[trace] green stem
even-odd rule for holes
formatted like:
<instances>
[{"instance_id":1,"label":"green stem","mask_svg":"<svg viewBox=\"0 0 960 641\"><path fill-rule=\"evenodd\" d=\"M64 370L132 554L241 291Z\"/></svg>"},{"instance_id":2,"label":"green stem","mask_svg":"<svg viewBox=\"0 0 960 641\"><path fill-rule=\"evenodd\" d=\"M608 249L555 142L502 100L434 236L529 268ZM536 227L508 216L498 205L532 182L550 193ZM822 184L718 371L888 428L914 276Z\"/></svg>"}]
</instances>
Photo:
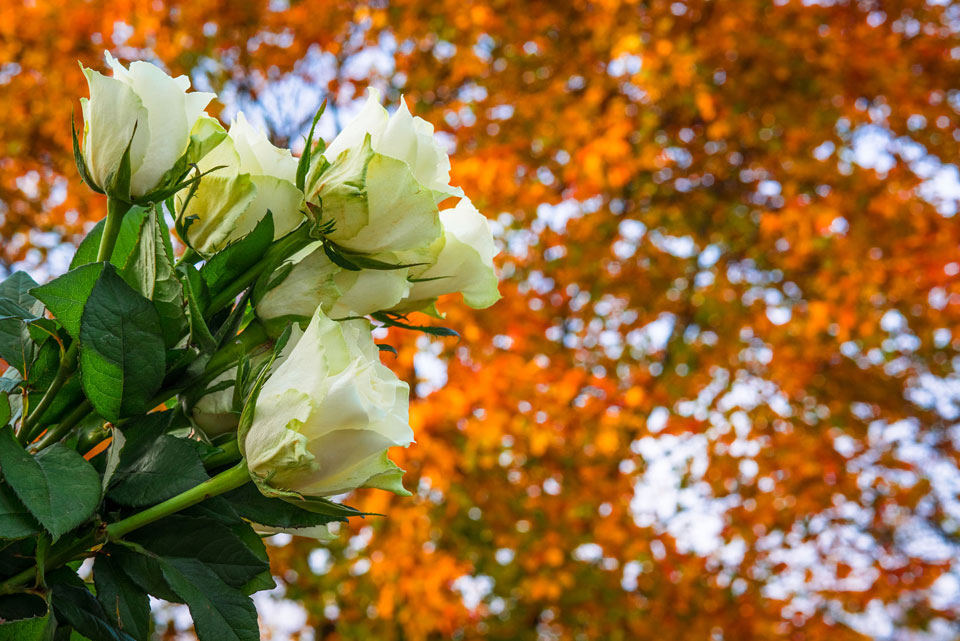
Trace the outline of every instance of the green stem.
<instances>
[{"instance_id":1,"label":"green stem","mask_svg":"<svg viewBox=\"0 0 960 641\"><path fill-rule=\"evenodd\" d=\"M102 542L102 533L93 530L74 542L63 542L59 545L55 545L53 549L48 553L43 562L44 572L54 569L83 553L92 547ZM0 595L10 594L19 590L37 576L38 567L34 566L26 569L0 583Z\"/></svg>"},{"instance_id":2,"label":"green stem","mask_svg":"<svg viewBox=\"0 0 960 641\"><path fill-rule=\"evenodd\" d=\"M218 311L230 303L245 289L250 285L269 267L275 266L276 261L287 258L313 241L309 235L309 226L305 224L295 231L277 241L271 246L262 259L252 266L238 278L214 296L205 312L204 316L209 316Z\"/></svg>"},{"instance_id":3,"label":"green stem","mask_svg":"<svg viewBox=\"0 0 960 641\"><path fill-rule=\"evenodd\" d=\"M132 205L128 203L112 198L108 198L108 212L105 222L97 257L96 262L102 262L111 259L124 215L128 212Z\"/></svg>"},{"instance_id":4,"label":"green stem","mask_svg":"<svg viewBox=\"0 0 960 641\"><path fill-rule=\"evenodd\" d=\"M84 399L80 404L56 426L49 429L45 435L35 444L30 447L30 452L33 453L39 452L62 439L90 412L92 408L89 400Z\"/></svg>"},{"instance_id":5,"label":"green stem","mask_svg":"<svg viewBox=\"0 0 960 641\"><path fill-rule=\"evenodd\" d=\"M130 532L176 512L218 495L240 487L251 480L245 462L242 462L199 485L155 506L108 526L104 532L98 529L90 532L75 542L65 542L60 546L55 546L46 557L43 562L45 572L60 566L104 541L119 539ZM37 567L31 567L0 583L0 595L13 593L37 576Z\"/></svg>"},{"instance_id":6,"label":"green stem","mask_svg":"<svg viewBox=\"0 0 960 641\"><path fill-rule=\"evenodd\" d=\"M62 357L54 379L39 402L24 421L20 431L20 439L23 444L29 442L29 438L35 427L46 411L51 406L60 390L72 374L76 366L79 349L79 342L73 342Z\"/></svg>"},{"instance_id":7,"label":"green stem","mask_svg":"<svg viewBox=\"0 0 960 641\"><path fill-rule=\"evenodd\" d=\"M191 382L191 386L208 383L214 378L237 364L240 354L249 354L271 339L260 322L254 320L230 341L214 353L206 365L203 372L198 378Z\"/></svg>"},{"instance_id":8,"label":"green stem","mask_svg":"<svg viewBox=\"0 0 960 641\"><path fill-rule=\"evenodd\" d=\"M206 311L205 315L209 316L229 304L247 287L260 276L266 265L266 260L259 261L251 267L236 280L230 284L213 297Z\"/></svg>"},{"instance_id":9,"label":"green stem","mask_svg":"<svg viewBox=\"0 0 960 641\"><path fill-rule=\"evenodd\" d=\"M241 462L208 480L170 499L120 521L109 525L106 530L108 538L112 540L120 538L132 531L179 511L213 497L240 487L251 480L245 461Z\"/></svg>"},{"instance_id":10,"label":"green stem","mask_svg":"<svg viewBox=\"0 0 960 641\"><path fill-rule=\"evenodd\" d=\"M191 247L186 247L183 253L176 262L175 267L184 264L194 264L201 260L202 256Z\"/></svg>"},{"instance_id":11,"label":"green stem","mask_svg":"<svg viewBox=\"0 0 960 641\"><path fill-rule=\"evenodd\" d=\"M232 438L228 441L218 446L222 451L213 454L203 459L203 463L206 469L211 469L234 462L240 459L241 455L239 449L239 444L236 438Z\"/></svg>"}]
</instances>

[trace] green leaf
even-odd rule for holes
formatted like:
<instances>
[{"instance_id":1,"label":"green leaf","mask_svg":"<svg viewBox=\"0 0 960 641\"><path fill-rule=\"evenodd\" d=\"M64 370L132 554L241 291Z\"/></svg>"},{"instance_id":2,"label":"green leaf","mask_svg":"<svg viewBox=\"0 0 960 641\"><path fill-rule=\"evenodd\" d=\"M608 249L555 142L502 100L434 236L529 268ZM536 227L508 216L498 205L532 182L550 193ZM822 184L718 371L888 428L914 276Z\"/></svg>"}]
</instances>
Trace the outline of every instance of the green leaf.
<instances>
[{"instance_id":1,"label":"green leaf","mask_svg":"<svg viewBox=\"0 0 960 641\"><path fill-rule=\"evenodd\" d=\"M161 559L161 571L168 584L187 604L193 618L198 637L202 641L259 641L259 630L256 609L252 600L241 592L224 584L216 574L202 563L193 558Z\"/></svg>"},{"instance_id":2,"label":"green leaf","mask_svg":"<svg viewBox=\"0 0 960 641\"><path fill-rule=\"evenodd\" d=\"M269 211L250 233L216 253L201 267L200 273L209 291L218 292L240 276L251 267L262 261L267 250L273 241L274 233L273 215Z\"/></svg>"},{"instance_id":3,"label":"green leaf","mask_svg":"<svg viewBox=\"0 0 960 641\"><path fill-rule=\"evenodd\" d=\"M321 514L305 510L283 499L265 497L254 484L247 484L226 494L222 495L243 518L261 525L280 528L301 528L327 524L333 522L347 520L344 516Z\"/></svg>"},{"instance_id":4,"label":"green leaf","mask_svg":"<svg viewBox=\"0 0 960 641\"><path fill-rule=\"evenodd\" d=\"M61 444L56 444L44 450L34 457L26 453L20 445L9 427L0 428L0 467L6 481L29 511L51 535L54 542L63 534L75 528L92 516L100 501L100 478L96 471L80 454Z\"/></svg>"},{"instance_id":5,"label":"green leaf","mask_svg":"<svg viewBox=\"0 0 960 641\"><path fill-rule=\"evenodd\" d=\"M119 560L120 566L135 582L150 593L169 601L187 604L193 617L198 637L202 641L259 641L259 632L256 610L251 599L240 591L225 584L212 570L196 559L184 558L165 558L135 543L124 541L117 545L107 546L105 550Z\"/></svg>"},{"instance_id":6,"label":"green leaf","mask_svg":"<svg viewBox=\"0 0 960 641\"><path fill-rule=\"evenodd\" d=\"M61 352L59 344L51 341L45 343L36 351L36 355L29 364L29 369L26 375L28 387L38 391L45 389L54 379L60 362Z\"/></svg>"},{"instance_id":7,"label":"green leaf","mask_svg":"<svg viewBox=\"0 0 960 641\"><path fill-rule=\"evenodd\" d=\"M171 347L177 343L187 327L187 320L183 307L183 287L175 275L172 251L169 239L169 233L155 207L150 207L142 223L137 242L123 267L122 273L124 280L145 297L152 301L159 315L166 347Z\"/></svg>"},{"instance_id":8,"label":"green leaf","mask_svg":"<svg viewBox=\"0 0 960 641\"><path fill-rule=\"evenodd\" d=\"M131 438L120 455L120 463L114 476L115 485L108 494L110 499L123 505L136 506L151 505L172 497L209 479L195 448L187 440L163 434L140 451L138 446L131 448Z\"/></svg>"},{"instance_id":9,"label":"green leaf","mask_svg":"<svg viewBox=\"0 0 960 641\"><path fill-rule=\"evenodd\" d=\"M324 242L323 245L324 252L331 261L338 266L349 271L360 271L362 268L355 264L340 253L332 243Z\"/></svg>"},{"instance_id":10,"label":"green leaf","mask_svg":"<svg viewBox=\"0 0 960 641\"><path fill-rule=\"evenodd\" d=\"M46 613L48 607L46 601L38 595L21 593L6 595L0 597L0 618L9 620L22 619L34 617L39 617Z\"/></svg>"},{"instance_id":11,"label":"green leaf","mask_svg":"<svg viewBox=\"0 0 960 641\"><path fill-rule=\"evenodd\" d=\"M226 584L239 589L269 568L269 562L255 554L228 526L215 520L177 515L172 515L127 536L127 540L134 542L168 560L176 558L195 559L207 566ZM190 536L183 536L188 531Z\"/></svg>"},{"instance_id":12,"label":"green leaf","mask_svg":"<svg viewBox=\"0 0 960 641\"><path fill-rule=\"evenodd\" d=\"M114 427L111 431L112 440L107 451L105 464L101 482L102 491L105 495L120 463L120 455L125 444L125 436L120 430Z\"/></svg>"},{"instance_id":13,"label":"green leaf","mask_svg":"<svg viewBox=\"0 0 960 641\"><path fill-rule=\"evenodd\" d=\"M440 336L451 336L459 338L459 334L455 331L449 328L436 326L427 326L413 325L403 322L396 316L391 316L384 312L377 312L370 315L374 319L388 326L417 331L431 335Z\"/></svg>"},{"instance_id":14,"label":"green leaf","mask_svg":"<svg viewBox=\"0 0 960 641\"><path fill-rule=\"evenodd\" d=\"M46 641L50 638L56 623L48 613L42 616L10 621L6 621L0 625L0 641Z\"/></svg>"},{"instance_id":15,"label":"green leaf","mask_svg":"<svg viewBox=\"0 0 960 641\"><path fill-rule=\"evenodd\" d=\"M6 542L0 547L0 576L9 577L34 566L36 545L36 540L32 537ZM3 615L2 608L0 608L0 618L12 618ZM4 598L0 596L0 605Z\"/></svg>"},{"instance_id":16,"label":"green leaf","mask_svg":"<svg viewBox=\"0 0 960 641\"><path fill-rule=\"evenodd\" d=\"M379 351L384 352L388 352L395 356L399 356L397 350L392 346L388 344L379 344L378 342L377 346Z\"/></svg>"},{"instance_id":17,"label":"green leaf","mask_svg":"<svg viewBox=\"0 0 960 641\"><path fill-rule=\"evenodd\" d=\"M106 263L85 304L80 326L80 370L84 391L98 413L106 419L113 421L149 410L152 397L159 389L165 375L165 349L159 317L151 302L129 287L110 264Z\"/></svg>"},{"instance_id":18,"label":"green leaf","mask_svg":"<svg viewBox=\"0 0 960 641\"><path fill-rule=\"evenodd\" d=\"M323 114L326 107L326 100L324 100L315 115L313 119L309 133L306 139L304 150L299 160L296 175L296 186L300 191L304 191L306 178L311 162L311 158L314 152L314 136L315 128ZM324 149L324 143L322 139L318 142L320 154Z\"/></svg>"},{"instance_id":19,"label":"green leaf","mask_svg":"<svg viewBox=\"0 0 960 641\"><path fill-rule=\"evenodd\" d=\"M0 641L49 641L52 637L56 626L56 622L50 613L45 600L38 596L30 594L12 594L0 597L0 618L3 622L0 626Z\"/></svg>"},{"instance_id":20,"label":"green leaf","mask_svg":"<svg viewBox=\"0 0 960 641\"><path fill-rule=\"evenodd\" d=\"M32 289L30 293L45 304L47 308L57 319L75 341L79 336L81 320L84 307L92 292L104 268L104 263L90 263L78 267L39 287Z\"/></svg>"},{"instance_id":21,"label":"green leaf","mask_svg":"<svg viewBox=\"0 0 960 641\"><path fill-rule=\"evenodd\" d=\"M147 593L173 603L184 603L180 596L171 590L163 576L158 557L150 553L142 554L131 550L136 546L124 542L122 545L109 544L103 548L102 553L110 556L124 574L132 580L134 584Z\"/></svg>"},{"instance_id":22,"label":"green leaf","mask_svg":"<svg viewBox=\"0 0 960 641\"><path fill-rule=\"evenodd\" d=\"M409 263L403 264L381 261L360 253L348 251L336 246L328 240L327 244L345 259L356 267L364 269L383 270L395 270L425 265L429 263Z\"/></svg>"},{"instance_id":23,"label":"green leaf","mask_svg":"<svg viewBox=\"0 0 960 641\"><path fill-rule=\"evenodd\" d=\"M338 518L346 518L370 515L374 515L374 513L365 513L346 505L335 503L326 499L311 497L303 497L299 498L288 498L284 499L301 509L309 511L319 515Z\"/></svg>"},{"instance_id":24,"label":"green leaf","mask_svg":"<svg viewBox=\"0 0 960 641\"><path fill-rule=\"evenodd\" d=\"M94 641L78 632L70 626L59 627L56 631L53 641Z\"/></svg>"},{"instance_id":25,"label":"green leaf","mask_svg":"<svg viewBox=\"0 0 960 641\"><path fill-rule=\"evenodd\" d=\"M10 420L12 416L12 409L9 400L9 393L5 391L0 391L0 427L6 425Z\"/></svg>"},{"instance_id":26,"label":"green leaf","mask_svg":"<svg viewBox=\"0 0 960 641\"><path fill-rule=\"evenodd\" d=\"M147 214L148 208L135 205L128 210L122 220L110 262L119 268L123 267L126 263L137 242L143 221ZM70 264L71 270L86 264L96 262L106 218L100 220L82 240Z\"/></svg>"},{"instance_id":27,"label":"green leaf","mask_svg":"<svg viewBox=\"0 0 960 641\"><path fill-rule=\"evenodd\" d=\"M178 513L183 516L202 519L213 520L223 524L229 527L242 523L242 519L235 509L221 496L216 496L208 499L198 504L192 506Z\"/></svg>"},{"instance_id":28,"label":"green leaf","mask_svg":"<svg viewBox=\"0 0 960 641\"><path fill-rule=\"evenodd\" d=\"M0 283L0 299L12 302L29 313L30 318L42 315L43 310L42 305L29 291L39 285L24 271L17 271Z\"/></svg>"},{"instance_id":29,"label":"green leaf","mask_svg":"<svg viewBox=\"0 0 960 641\"><path fill-rule=\"evenodd\" d=\"M0 357L12 367L25 376L28 376L28 372L37 352L37 345L31 338L28 325L20 317L1 317L0 322Z\"/></svg>"},{"instance_id":30,"label":"green leaf","mask_svg":"<svg viewBox=\"0 0 960 641\"><path fill-rule=\"evenodd\" d=\"M0 486L0 538L8 540L20 539L38 533L41 529L39 525L23 504L16 496L8 484L4 483Z\"/></svg>"},{"instance_id":31,"label":"green leaf","mask_svg":"<svg viewBox=\"0 0 960 641\"><path fill-rule=\"evenodd\" d=\"M96 557L94 565L94 579L97 598L111 622L121 630L128 633L136 639L148 639L150 630L150 609L148 594L139 586L122 570L118 561L110 555L101 554Z\"/></svg>"},{"instance_id":32,"label":"green leaf","mask_svg":"<svg viewBox=\"0 0 960 641\"><path fill-rule=\"evenodd\" d=\"M155 233L156 221L155 209L151 207L148 214L142 221L138 234L137 241L123 266L120 267L120 272L126 282L145 297L152 300L157 276L157 251L163 251L162 242L158 242L157 234Z\"/></svg>"},{"instance_id":33,"label":"green leaf","mask_svg":"<svg viewBox=\"0 0 960 641\"><path fill-rule=\"evenodd\" d=\"M121 461L120 470L146 454L153 446L156 440L166 433L176 429L178 412L172 410L170 411L154 412L129 419L123 426L123 430L125 441L121 454Z\"/></svg>"},{"instance_id":34,"label":"green leaf","mask_svg":"<svg viewBox=\"0 0 960 641\"><path fill-rule=\"evenodd\" d=\"M203 351L211 351L216 349L216 342L204 318L203 313L209 302L209 294L205 283L196 268L191 265L181 265L177 269L187 303L187 317L189 322L191 341Z\"/></svg>"},{"instance_id":35,"label":"green leaf","mask_svg":"<svg viewBox=\"0 0 960 641\"><path fill-rule=\"evenodd\" d=\"M101 604L76 573L67 568L61 568L47 575L51 588L51 600L58 622L68 624L85 637L102 641L137 641L134 637L119 629L109 617Z\"/></svg>"},{"instance_id":36,"label":"green leaf","mask_svg":"<svg viewBox=\"0 0 960 641\"><path fill-rule=\"evenodd\" d=\"M260 560L263 570L240 587L245 594L250 595L263 590L270 590L276 587L276 583L270 570L270 560L262 538L249 523L241 522L230 526L231 530L254 556Z\"/></svg>"},{"instance_id":37,"label":"green leaf","mask_svg":"<svg viewBox=\"0 0 960 641\"><path fill-rule=\"evenodd\" d=\"M97 193L104 193L102 189L94 182L89 174L89 171L82 153L75 125L75 120L72 113L71 119L72 145L74 158L81 180Z\"/></svg>"}]
</instances>

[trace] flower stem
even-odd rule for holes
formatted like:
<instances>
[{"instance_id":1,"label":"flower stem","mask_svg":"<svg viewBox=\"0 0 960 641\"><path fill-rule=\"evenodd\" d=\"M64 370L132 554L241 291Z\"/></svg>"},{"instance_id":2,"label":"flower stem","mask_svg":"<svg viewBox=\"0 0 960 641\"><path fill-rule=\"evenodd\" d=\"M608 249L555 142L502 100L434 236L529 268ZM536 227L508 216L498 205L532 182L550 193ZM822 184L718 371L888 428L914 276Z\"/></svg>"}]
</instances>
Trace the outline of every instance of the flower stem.
<instances>
[{"instance_id":1,"label":"flower stem","mask_svg":"<svg viewBox=\"0 0 960 641\"><path fill-rule=\"evenodd\" d=\"M75 341L71 344L62 357L54 379L49 386L39 402L24 421L19 434L20 440L22 444L29 442L33 429L42 418L47 409L51 406L60 390L75 370L79 348L79 343Z\"/></svg>"},{"instance_id":2,"label":"flower stem","mask_svg":"<svg viewBox=\"0 0 960 641\"><path fill-rule=\"evenodd\" d=\"M295 231L277 241L270 246L263 258L252 266L238 278L214 296L205 312L205 316L209 316L223 308L231 302L245 289L255 281L268 266L272 268L276 265L278 260L282 260L292 255L313 241L309 235L309 226L305 224Z\"/></svg>"},{"instance_id":3,"label":"flower stem","mask_svg":"<svg viewBox=\"0 0 960 641\"><path fill-rule=\"evenodd\" d=\"M117 539L136 529L203 501L237 488L250 481L250 477L245 461L241 462L210 479L170 499L120 521L109 525L106 530L109 540Z\"/></svg>"},{"instance_id":4,"label":"flower stem","mask_svg":"<svg viewBox=\"0 0 960 641\"><path fill-rule=\"evenodd\" d=\"M81 403L55 427L50 428L44 436L36 443L32 445L29 449L31 453L39 452L60 440L70 432L79 422L85 418L92 408L89 400L84 399Z\"/></svg>"},{"instance_id":5,"label":"flower stem","mask_svg":"<svg viewBox=\"0 0 960 641\"><path fill-rule=\"evenodd\" d=\"M94 530L89 532L78 540L70 542L63 542L59 545L55 545L43 560L44 571L51 570L69 561L90 548L102 543L102 533ZM37 576L38 567L34 566L26 569L0 583L0 595L10 594L19 590L33 578Z\"/></svg>"},{"instance_id":6,"label":"flower stem","mask_svg":"<svg viewBox=\"0 0 960 641\"><path fill-rule=\"evenodd\" d=\"M182 264L194 264L201 260L202 256L190 247L186 247L183 253L176 262L175 266L178 266Z\"/></svg>"},{"instance_id":7,"label":"flower stem","mask_svg":"<svg viewBox=\"0 0 960 641\"><path fill-rule=\"evenodd\" d=\"M245 462L241 461L237 465L198 485L168 500L106 527L105 531L96 528L74 542L65 542L60 546L55 546L43 561L44 571L56 568L106 540L117 540L132 531L149 524L164 517L210 498L237 488L251 480ZM30 567L0 583L0 595L9 594L18 590L37 575L37 567Z\"/></svg>"},{"instance_id":8,"label":"flower stem","mask_svg":"<svg viewBox=\"0 0 960 641\"><path fill-rule=\"evenodd\" d=\"M203 459L203 464L207 470L240 460L241 456L239 449L239 444L236 438L232 438L228 441L218 446L221 451L210 455Z\"/></svg>"},{"instance_id":9,"label":"flower stem","mask_svg":"<svg viewBox=\"0 0 960 641\"><path fill-rule=\"evenodd\" d=\"M108 198L107 207L108 211L100 243L96 262L102 262L110 259L114 249L122 221L126 213L128 212L132 205L114 198Z\"/></svg>"}]
</instances>

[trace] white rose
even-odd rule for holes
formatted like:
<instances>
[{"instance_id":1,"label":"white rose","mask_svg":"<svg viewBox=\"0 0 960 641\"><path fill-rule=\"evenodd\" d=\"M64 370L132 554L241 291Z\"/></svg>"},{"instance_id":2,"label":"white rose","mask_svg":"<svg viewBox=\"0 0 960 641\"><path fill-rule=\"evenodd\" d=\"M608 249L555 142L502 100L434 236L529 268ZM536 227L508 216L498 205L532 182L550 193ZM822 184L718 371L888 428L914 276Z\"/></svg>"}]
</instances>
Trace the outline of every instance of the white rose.
<instances>
[{"instance_id":1,"label":"white rose","mask_svg":"<svg viewBox=\"0 0 960 641\"><path fill-rule=\"evenodd\" d=\"M371 87L368 91L367 101L359 113L337 136L323 154L331 164L345 151L362 146L365 138L369 133L373 152L404 161L420 184L435 192L438 202L449 196L463 196L462 189L449 185L451 165L447 154L436 141L432 124L422 118L412 117L403 98L397 111L391 116L380 103L381 97L379 90Z\"/></svg>"},{"instance_id":2,"label":"white rose","mask_svg":"<svg viewBox=\"0 0 960 641\"><path fill-rule=\"evenodd\" d=\"M290 258L292 267L280 283L265 293L256 304L257 315L262 319L309 319L319 306L329 318L336 319L366 315L379 311L391 309L405 298L411 289L411 284L407 279L409 269L385 270L366 269L359 271L346 270L336 265L328 258L320 242L309 245Z\"/></svg>"},{"instance_id":3,"label":"white rose","mask_svg":"<svg viewBox=\"0 0 960 641\"><path fill-rule=\"evenodd\" d=\"M443 245L436 262L424 270L417 273L407 298L399 307L405 310L420 309L430 306L439 296L459 292L468 306L478 309L489 307L499 300L498 279L494 270L493 259L497 252L487 219L473 205L467 198L462 198L454 208L441 211L440 216L444 231Z\"/></svg>"},{"instance_id":4,"label":"white rose","mask_svg":"<svg viewBox=\"0 0 960 641\"><path fill-rule=\"evenodd\" d=\"M186 76L172 78L152 64L140 61L132 62L128 71L107 52L106 58L114 77L107 77L91 69L83 68L89 87L90 97L81 99L84 122L83 155L90 177L99 188L105 189L119 166L125 150L132 140L130 157L131 165L130 195L136 198L150 193L187 152L194 128L214 94L202 92L187 93L191 83Z\"/></svg>"},{"instance_id":5,"label":"white rose","mask_svg":"<svg viewBox=\"0 0 960 641\"><path fill-rule=\"evenodd\" d=\"M450 196L461 196L462 191L449 185L450 160L433 137L433 126L421 119L412 117L404 104L391 117L379 103L379 93L371 88L367 102L357 117L351 121L324 152L313 159L306 181L306 199L312 206L311 215L320 215L319 223L332 223L333 229L326 237L347 251L373 256L389 253L407 263L422 262L429 248L441 234L437 203Z\"/></svg>"},{"instance_id":6,"label":"white rose","mask_svg":"<svg viewBox=\"0 0 960 641\"><path fill-rule=\"evenodd\" d=\"M362 320L335 323L318 310L301 336L297 330L259 394L249 429L240 435L240 442L249 470L263 491L294 492L307 497L323 497L347 492L359 487L376 487L406 495L401 483L402 471L386 456L389 447L410 445L414 435L408 423L409 387L381 362L368 323Z\"/></svg>"},{"instance_id":7,"label":"white rose","mask_svg":"<svg viewBox=\"0 0 960 641\"><path fill-rule=\"evenodd\" d=\"M283 279L257 302L256 309L261 319L308 319L319 306L329 318L338 319L388 310L401 311L429 310L439 296L459 292L468 306L478 309L492 306L500 297L493 259L497 252L487 219L464 197L456 207L439 212L445 235L436 241L432 249L437 259L428 266L391 270L365 269L353 272L337 266L328 258L320 242L309 246L291 258L292 267Z\"/></svg>"},{"instance_id":8,"label":"white rose","mask_svg":"<svg viewBox=\"0 0 960 641\"><path fill-rule=\"evenodd\" d=\"M187 192L181 192L177 198L177 216L182 217L197 216L189 225L187 235L190 244L201 254L208 255L249 234L266 215L268 210L272 212L275 238L279 238L294 230L304 219L299 209L303 196L295 184L297 161L288 150L275 147L268 140L265 133L252 126L240 112L231 126L227 137L198 163L200 170L205 172L216 167L223 167L204 176L192 198L185 204Z\"/></svg>"}]
</instances>

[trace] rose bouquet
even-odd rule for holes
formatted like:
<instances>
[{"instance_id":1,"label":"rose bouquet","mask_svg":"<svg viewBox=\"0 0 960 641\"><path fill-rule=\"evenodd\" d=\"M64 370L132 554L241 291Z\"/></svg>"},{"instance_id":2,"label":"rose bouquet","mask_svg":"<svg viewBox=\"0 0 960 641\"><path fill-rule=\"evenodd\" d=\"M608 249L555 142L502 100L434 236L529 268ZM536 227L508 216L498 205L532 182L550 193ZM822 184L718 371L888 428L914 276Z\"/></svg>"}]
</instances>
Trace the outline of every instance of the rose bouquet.
<instances>
[{"instance_id":1,"label":"rose bouquet","mask_svg":"<svg viewBox=\"0 0 960 641\"><path fill-rule=\"evenodd\" d=\"M403 495L402 470L387 457L390 447L410 445L415 437L408 423L408 386L382 363L371 329L382 325L451 336L451 329L410 322L408 314L419 311L438 317L436 298L458 292L469 307L488 307L498 299L494 243L486 220L449 180L450 162L433 138L433 127L402 106L390 116L372 89L362 112L327 146L313 138L321 106L300 159L274 145L239 113L228 130L204 111L214 95L189 91L189 82L142 61L124 67L107 55L112 77L84 68L91 95L82 101L83 134L74 133L74 155L82 181L107 199L107 215L83 238L68 272L40 286L21 271L0 282L0 357L8 364L0 382L0 639L147 639L150 628L149 595L188 605L200 639L258 639L257 615L250 594L274 586L261 536L281 532L323 538L330 523L364 515L336 499L357 488L377 488ZM167 220L186 249L177 259Z\"/></svg>"}]
</instances>

